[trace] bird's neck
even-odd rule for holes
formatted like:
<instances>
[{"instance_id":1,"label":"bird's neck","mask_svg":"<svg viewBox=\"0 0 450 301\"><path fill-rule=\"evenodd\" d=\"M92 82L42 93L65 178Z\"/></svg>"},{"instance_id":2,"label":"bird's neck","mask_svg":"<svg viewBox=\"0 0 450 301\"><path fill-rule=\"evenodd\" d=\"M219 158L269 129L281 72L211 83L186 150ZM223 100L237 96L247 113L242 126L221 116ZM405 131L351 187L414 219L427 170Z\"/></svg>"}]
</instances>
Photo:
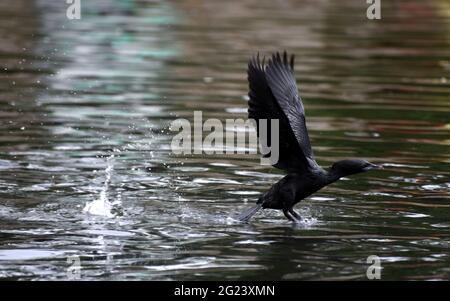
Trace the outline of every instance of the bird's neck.
<instances>
[{"instance_id":1,"label":"bird's neck","mask_svg":"<svg viewBox=\"0 0 450 301\"><path fill-rule=\"evenodd\" d=\"M345 176L345 175L340 172L337 170L329 169L331 170L327 171L326 176L327 185L332 183L336 181Z\"/></svg>"}]
</instances>

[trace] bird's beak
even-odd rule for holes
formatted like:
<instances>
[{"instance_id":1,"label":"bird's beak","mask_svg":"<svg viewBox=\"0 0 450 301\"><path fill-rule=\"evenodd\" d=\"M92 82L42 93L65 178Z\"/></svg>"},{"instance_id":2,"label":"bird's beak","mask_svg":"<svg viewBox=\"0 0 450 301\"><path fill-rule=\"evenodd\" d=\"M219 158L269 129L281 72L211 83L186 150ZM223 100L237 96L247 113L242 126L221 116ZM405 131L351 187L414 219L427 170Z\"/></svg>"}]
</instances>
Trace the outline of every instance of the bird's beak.
<instances>
[{"instance_id":1,"label":"bird's beak","mask_svg":"<svg viewBox=\"0 0 450 301\"><path fill-rule=\"evenodd\" d=\"M377 169L383 169L383 166L381 165L377 165L370 163L368 163L370 164L366 166L362 169L365 171L367 171Z\"/></svg>"}]
</instances>

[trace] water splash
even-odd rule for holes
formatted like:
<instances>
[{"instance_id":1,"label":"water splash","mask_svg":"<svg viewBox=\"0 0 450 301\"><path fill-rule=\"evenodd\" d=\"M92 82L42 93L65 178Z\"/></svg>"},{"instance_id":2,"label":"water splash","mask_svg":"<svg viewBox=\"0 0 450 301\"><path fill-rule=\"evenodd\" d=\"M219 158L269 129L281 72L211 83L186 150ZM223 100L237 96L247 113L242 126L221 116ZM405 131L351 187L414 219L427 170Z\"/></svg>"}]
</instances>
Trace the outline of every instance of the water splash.
<instances>
[{"instance_id":1,"label":"water splash","mask_svg":"<svg viewBox=\"0 0 450 301\"><path fill-rule=\"evenodd\" d=\"M86 203L85 208L84 206L83 212L94 215L109 217L113 217L115 216L112 211L114 207L115 203L109 201L108 196L108 192L111 179L114 169L114 155L112 155L107 158L107 166L105 171L106 178L100 194L99 198L91 202Z\"/></svg>"}]
</instances>

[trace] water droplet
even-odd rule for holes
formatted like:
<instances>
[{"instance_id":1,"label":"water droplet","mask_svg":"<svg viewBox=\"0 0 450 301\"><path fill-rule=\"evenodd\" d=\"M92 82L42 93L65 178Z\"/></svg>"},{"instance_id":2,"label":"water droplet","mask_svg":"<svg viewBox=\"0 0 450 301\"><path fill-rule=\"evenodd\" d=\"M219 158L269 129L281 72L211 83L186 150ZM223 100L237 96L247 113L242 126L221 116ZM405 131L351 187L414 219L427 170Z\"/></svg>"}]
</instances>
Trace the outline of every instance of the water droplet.
<instances>
[{"instance_id":1,"label":"water droplet","mask_svg":"<svg viewBox=\"0 0 450 301\"><path fill-rule=\"evenodd\" d=\"M213 77L204 77L203 79L205 83L210 83L214 81Z\"/></svg>"}]
</instances>

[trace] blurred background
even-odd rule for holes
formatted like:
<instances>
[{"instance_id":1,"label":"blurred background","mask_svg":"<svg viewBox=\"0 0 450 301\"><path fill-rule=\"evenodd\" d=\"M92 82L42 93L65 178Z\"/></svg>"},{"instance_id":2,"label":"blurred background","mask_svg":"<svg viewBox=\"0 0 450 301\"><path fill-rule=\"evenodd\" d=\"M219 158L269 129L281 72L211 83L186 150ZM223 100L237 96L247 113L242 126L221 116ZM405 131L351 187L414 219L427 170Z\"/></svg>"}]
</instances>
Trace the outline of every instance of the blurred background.
<instances>
[{"instance_id":1,"label":"blurred background","mask_svg":"<svg viewBox=\"0 0 450 301\"><path fill-rule=\"evenodd\" d=\"M81 0L81 20L68 20L65 1L35 0L2 0L0 10L0 278L14 280L70 279L68 258L80 258L81 280L221 280L228 279L339 280L366 279L367 257L376 254L381 260L383 280L450 279L450 167L450 6L448 1L381 0L381 20L370 20L366 17L367 3L359 0L271 1L242 0L238 1L193 0L187 1ZM305 106L310 136L319 165L327 166L337 159L359 157L384 165L385 169L334 183L297 206L305 221L293 226L279 212L265 211L248 224L236 224L228 217L248 207L282 175L278 170L260 165L258 155L195 155L183 157L171 155L169 123L176 118L192 119L194 110L203 110L203 118L247 118L246 62L257 51L266 55L283 49L296 55L296 77Z\"/></svg>"}]
</instances>

